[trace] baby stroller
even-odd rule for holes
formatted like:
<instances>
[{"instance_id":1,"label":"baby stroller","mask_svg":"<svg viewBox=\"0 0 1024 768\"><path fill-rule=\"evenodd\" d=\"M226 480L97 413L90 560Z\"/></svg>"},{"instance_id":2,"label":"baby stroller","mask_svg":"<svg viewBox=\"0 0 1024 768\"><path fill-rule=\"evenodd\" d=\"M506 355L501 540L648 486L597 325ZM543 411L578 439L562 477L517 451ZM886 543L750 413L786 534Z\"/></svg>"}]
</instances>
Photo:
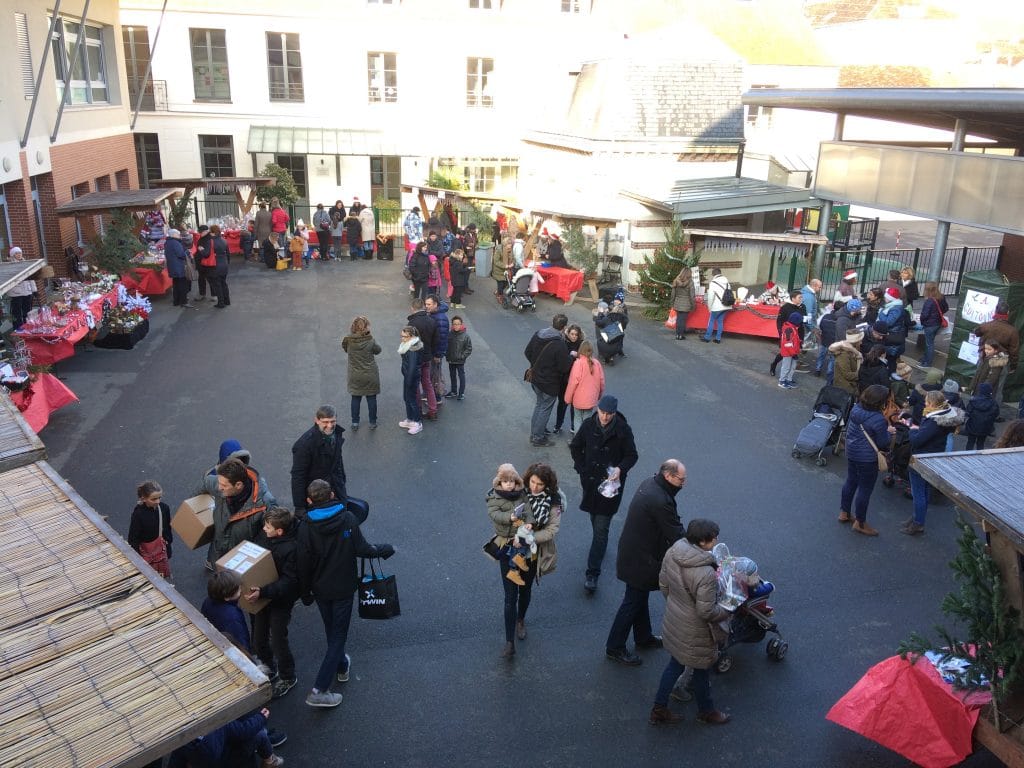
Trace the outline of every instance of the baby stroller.
<instances>
[{"instance_id":1,"label":"baby stroller","mask_svg":"<svg viewBox=\"0 0 1024 768\"><path fill-rule=\"evenodd\" d=\"M788 643L784 642L773 618L774 610L768 603L768 597L775 592L775 585L760 578L757 564L748 558L731 556L726 546L720 542L713 551L719 565L718 578L719 604L733 610L726 627L728 634L726 640L720 647L715 669L722 674L732 667L732 660L728 653L728 648L741 643L759 644L769 632L776 635L768 641L766 648L767 656L776 661L781 661L788 653Z\"/></svg>"},{"instance_id":2,"label":"baby stroller","mask_svg":"<svg viewBox=\"0 0 1024 768\"><path fill-rule=\"evenodd\" d=\"M511 277L506 293L508 301L507 305L521 312L527 309L536 312L536 304L530 292L531 284L535 274L535 270L524 267L517 270ZM511 274L512 269L508 270Z\"/></svg>"},{"instance_id":3,"label":"baby stroller","mask_svg":"<svg viewBox=\"0 0 1024 768\"><path fill-rule=\"evenodd\" d=\"M909 467L912 451L909 434L911 430L904 424L898 422L894 424L896 431L891 440L888 458L889 470L882 479L883 485L888 488L893 487L899 480L902 485L907 486L909 479Z\"/></svg>"},{"instance_id":4,"label":"baby stroller","mask_svg":"<svg viewBox=\"0 0 1024 768\"><path fill-rule=\"evenodd\" d=\"M836 456L840 452L847 420L855 399L851 394L837 387L826 385L819 392L814 405L810 421L801 429L791 453L794 458L799 459L805 456L815 456L816 466L824 466L828 463L824 454L827 447L832 446L832 453Z\"/></svg>"}]
</instances>

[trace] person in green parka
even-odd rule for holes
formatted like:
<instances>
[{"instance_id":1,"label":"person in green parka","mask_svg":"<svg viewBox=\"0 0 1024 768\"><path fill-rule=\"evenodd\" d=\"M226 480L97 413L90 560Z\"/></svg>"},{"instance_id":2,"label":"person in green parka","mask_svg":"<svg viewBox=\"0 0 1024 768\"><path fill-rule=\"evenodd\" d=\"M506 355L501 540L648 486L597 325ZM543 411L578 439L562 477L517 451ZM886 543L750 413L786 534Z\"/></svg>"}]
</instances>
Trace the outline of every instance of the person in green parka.
<instances>
[{"instance_id":1,"label":"person in green parka","mask_svg":"<svg viewBox=\"0 0 1024 768\"><path fill-rule=\"evenodd\" d=\"M381 353L382 349L375 341L370 332L370 321L364 316L357 316L352 323L349 334L342 339L343 350L348 354L348 389L351 396L351 405L352 431L358 430L360 423L361 400L365 396L367 401L370 429L377 429L377 396L380 391L380 376L375 356Z\"/></svg>"}]
</instances>

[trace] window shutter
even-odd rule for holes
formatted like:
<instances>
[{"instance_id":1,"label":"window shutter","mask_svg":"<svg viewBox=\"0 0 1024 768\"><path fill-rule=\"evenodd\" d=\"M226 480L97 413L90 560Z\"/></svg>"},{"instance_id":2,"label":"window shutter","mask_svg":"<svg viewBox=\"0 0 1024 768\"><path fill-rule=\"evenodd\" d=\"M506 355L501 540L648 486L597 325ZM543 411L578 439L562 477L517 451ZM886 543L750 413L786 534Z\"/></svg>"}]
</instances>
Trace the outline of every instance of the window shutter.
<instances>
[{"instance_id":1,"label":"window shutter","mask_svg":"<svg viewBox=\"0 0 1024 768\"><path fill-rule=\"evenodd\" d=\"M32 98L34 90L34 80L30 45L28 33L27 17L25 13L15 12L16 42L18 59L20 68L24 98Z\"/></svg>"}]
</instances>

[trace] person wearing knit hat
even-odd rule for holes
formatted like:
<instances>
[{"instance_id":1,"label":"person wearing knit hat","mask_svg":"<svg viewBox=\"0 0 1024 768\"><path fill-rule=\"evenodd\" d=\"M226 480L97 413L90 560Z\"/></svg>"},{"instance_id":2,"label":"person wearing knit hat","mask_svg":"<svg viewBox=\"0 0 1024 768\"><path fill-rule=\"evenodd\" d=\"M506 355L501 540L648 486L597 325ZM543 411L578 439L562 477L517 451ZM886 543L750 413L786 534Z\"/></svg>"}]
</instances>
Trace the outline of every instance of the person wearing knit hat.
<instances>
[{"instance_id":1,"label":"person wearing knit hat","mask_svg":"<svg viewBox=\"0 0 1024 768\"><path fill-rule=\"evenodd\" d=\"M966 450L980 450L984 449L987 437L993 432L996 421L999 417L1000 411L999 405L994 399L994 390L990 382L983 382L978 388L978 393L970 399L966 406L966 421L959 433L967 437Z\"/></svg>"},{"instance_id":2,"label":"person wearing knit hat","mask_svg":"<svg viewBox=\"0 0 1024 768\"><path fill-rule=\"evenodd\" d=\"M896 299L900 299L900 292L898 288L892 287L886 288L886 295Z\"/></svg>"},{"instance_id":3,"label":"person wearing knit hat","mask_svg":"<svg viewBox=\"0 0 1024 768\"><path fill-rule=\"evenodd\" d=\"M857 280L857 275L856 271L851 269L845 272L835 294L834 301L838 301L847 302L856 296L856 290L854 285Z\"/></svg>"},{"instance_id":4,"label":"person wearing knit hat","mask_svg":"<svg viewBox=\"0 0 1024 768\"><path fill-rule=\"evenodd\" d=\"M892 394L894 403L901 408L905 407L907 404L911 387L910 380L912 374L912 370L911 366L904 362L900 362L896 367L896 371L892 376L892 380L889 386Z\"/></svg>"},{"instance_id":5,"label":"person wearing knit hat","mask_svg":"<svg viewBox=\"0 0 1024 768\"><path fill-rule=\"evenodd\" d=\"M586 593L591 595L596 589L607 547L611 518L617 513L623 497L628 473L636 463L638 458L633 432L615 397L606 393L598 402L597 411L582 422L569 444L575 470L580 477L581 491L580 510L589 514L592 528L592 539L588 555L584 586Z\"/></svg>"},{"instance_id":6,"label":"person wearing knit hat","mask_svg":"<svg viewBox=\"0 0 1024 768\"><path fill-rule=\"evenodd\" d=\"M9 289L7 293L11 300L12 330L18 330L25 322L28 314L32 307L33 297L37 290L35 280L26 279ZM20 262L25 261L21 247L15 246L9 249L9 256L11 261Z\"/></svg>"},{"instance_id":7,"label":"person wearing knit hat","mask_svg":"<svg viewBox=\"0 0 1024 768\"><path fill-rule=\"evenodd\" d=\"M803 315L799 312L794 311L789 314L781 329L779 354L781 358L778 368L778 387L785 389L793 389L797 386L793 380L796 365L796 360L800 353L802 341L800 331L803 321Z\"/></svg>"}]
</instances>

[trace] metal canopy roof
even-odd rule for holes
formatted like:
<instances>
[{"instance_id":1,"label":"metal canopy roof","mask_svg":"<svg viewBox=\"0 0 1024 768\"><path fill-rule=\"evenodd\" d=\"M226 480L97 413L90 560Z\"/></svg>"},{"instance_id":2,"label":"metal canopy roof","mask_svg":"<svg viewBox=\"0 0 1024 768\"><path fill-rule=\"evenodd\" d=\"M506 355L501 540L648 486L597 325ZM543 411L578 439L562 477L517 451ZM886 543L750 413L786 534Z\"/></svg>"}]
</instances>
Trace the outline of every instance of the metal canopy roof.
<instances>
[{"instance_id":1,"label":"metal canopy roof","mask_svg":"<svg viewBox=\"0 0 1024 768\"><path fill-rule=\"evenodd\" d=\"M0 263L0 296L6 294L11 288L28 279L45 265L44 260L28 260L26 261L15 261Z\"/></svg>"},{"instance_id":2,"label":"metal canopy roof","mask_svg":"<svg viewBox=\"0 0 1024 768\"><path fill-rule=\"evenodd\" d=\"M113 209L142 210L151 210L157 208L162 201L175 194L175 189L139 189L137 190L114 190L89 193L62 204L55 209L58 216L69 216L106 213Z\"/></svg>"},{"instance_id":3,"label":"metal canopy roof","mask_svg":"<svg viewBox=\"0 0 1024 768\"><path fill-rule=\"evenodd\" d=\"M757 89L746 92L742 98L742 104L836 113L918 125L952 132L957 118L966 120L968 134L986 138L1010 147L1024 147L1024 89L980 88L953 89L937 88L835 88L831 89Z\"/></svg>"},{"instance_id":4,"label":"metal canopy roof","mask_svg":"<svg viewBox=\"0 0 1024 768\"><path fill-rule=\"evenodd\" d=\"M676 181L664 204L672 209L673 217L688 220L715 217L820 205L821 201L815 197L811 190L777 185L756 179L729 177L720 177L705 179L689 179Z\"/></svg>"}]
</instances>

